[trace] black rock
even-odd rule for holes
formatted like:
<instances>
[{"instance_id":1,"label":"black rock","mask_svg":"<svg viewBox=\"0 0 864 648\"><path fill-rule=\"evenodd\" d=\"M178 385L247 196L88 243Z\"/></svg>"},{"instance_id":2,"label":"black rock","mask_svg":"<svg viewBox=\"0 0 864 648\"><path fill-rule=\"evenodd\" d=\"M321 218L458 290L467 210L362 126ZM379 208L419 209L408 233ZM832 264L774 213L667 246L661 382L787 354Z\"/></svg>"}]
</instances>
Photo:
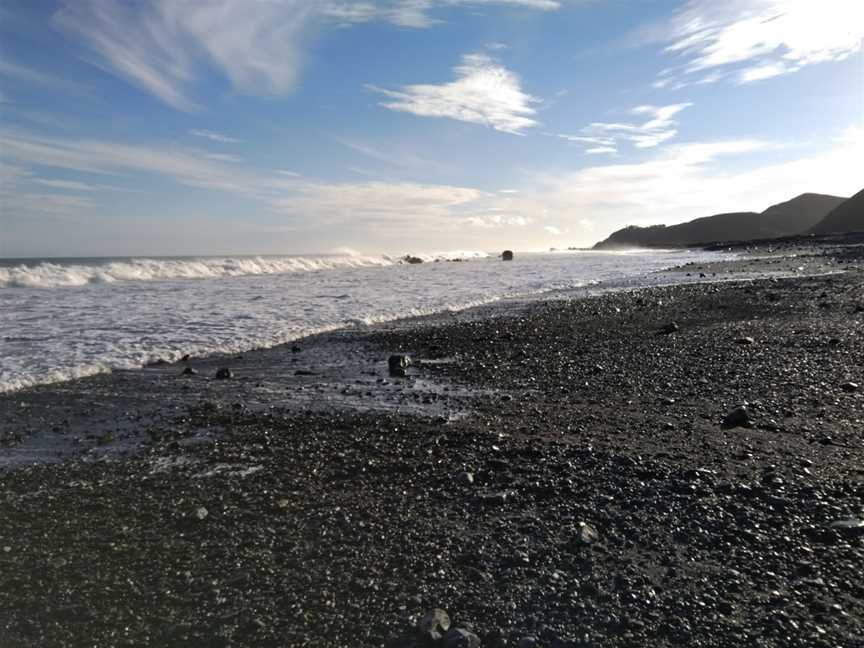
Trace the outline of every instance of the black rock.
<instances>
[{"instance_id":1,"label":"black rock","mask_svg":"<svg viewBox=\"0 0 864 648\"><path fill-rule=\"evenodd\" d=\"M222 368L218 369L215 375L215 378L221 380L229 379L233 378L233 372L228 368Z\"/></svg>"},{"instance_id":2,"label":"black rock","mask_svg":"<svg viewBox=\"0 0 864 648\"><path fill-rule=\"evenodd\" d=\"M433 642L440 641L447 633L451 625L451 621L447 612L439 608L435 608L427 612L417 623L417 629L423 638L427 639Z\"/></svg>"},{"instance_id":3,"label":"black rock","mask_svg":"<svg viewBox=\"0 0 864 648\"><path fill-rule=\"evenodd\" d=\"M665 334L671 334L676 332L680 330L680 326L675 322L670 323L665 325L660 329L660 333Z\"/></svg>"},{"instance_id":4,"label":"black rock","mask_svg":"<svg viewBox=\"0 0 864 648\"><path fill-rule=\"evenodd\" d=\"M838 520L830 524L829 527L849 536L854 537L864 536L864 519L856 518L849 518Z\"/></svg>"},{"instance_id":5,"label":"black rock","mask_svg":"<svg viewBox=\"0 0 864 648\"><path fill-rule=\"evenodd\" d=\"M846 392L854 392L859 389L859 385L854 382L847 382L840 385L841 389Z\"/></svg>"},{"instance_id":6,"label":"black rock","mask_svg":"<svg viewBox=\"0 0 864 648\"><path fill-rule=\"evenodd\" d=\"M735 340L735 343L741 345L751 345L755 343L755 342L754 338L750 337L740 337Z\"/></svg>"},{"instance_id":7,"label":"black rock","mask_svg":"<svg viewBox=\"0 0 864 648\"><path fill-rule=\"evenodd\" d=\"M514 253L510 250L506 250L504 251L503 251L501 256L502 260L507 261L512 261L514 257Z\"/></svg>"},{"instance_id":8,"label":"black rock","mask_svg":"<svg viewBox=\"0 0 864 648\"><path fill-rule=\"evenodd\" d=\"M415 256L409 255L407 255L403 257L404 261L409 264L419 264L423 263L423 259Z\"/></svg>"},{"instance_id":9,"label":"black rock","mask_svg":"<svg viewBox=\"0 0 864 648\"><path fill-rule=\"evenodd\" d=\"M750 412L746 405L741 405L730 410L723 420L722 426L726 428L745 427L750 425L752 421Z\"/></svg>"},{"instance_id":10,"label":"black rock","mask_svg":"<svg viewBox=\"0 0 864 648\"><path fill-rule=\"evenodd\" d=\"M481 642L477 635L469 631L459 628L451 628L444 637L443 644L445 648L480 648Z\"/></svg>"},{"instance_id":11,"label":"black rock","mask_svg":"<svg viewBox=\"0 0 864 648\"><path fill-rule=\"evenodd\" d=\"M181 374L186 375L194 375L198 373L198 371L192 367L190 366L186 366Z\"/></svg>"},{"instance_id":12,"label":"black rock","mask_svg":"<svg viewBox=\"0 0 864 648\"><path fill-rule=\"evenodd\" d=\"M187 362L191 359L191 355L187 353L181 358L181 362Z\"/></svg>"},{"instance_id":13,"label":"black rock","mask_svg":"<svg viewBox=\"0 0 864 648\"><path fill-rule=\"evenodd\" d=\"M393 354L388 359L388 368L391 375L399 377L404 377L406 374L406 370L412 363L410 356L403 354Z\"/></svg>"}]
</instances>

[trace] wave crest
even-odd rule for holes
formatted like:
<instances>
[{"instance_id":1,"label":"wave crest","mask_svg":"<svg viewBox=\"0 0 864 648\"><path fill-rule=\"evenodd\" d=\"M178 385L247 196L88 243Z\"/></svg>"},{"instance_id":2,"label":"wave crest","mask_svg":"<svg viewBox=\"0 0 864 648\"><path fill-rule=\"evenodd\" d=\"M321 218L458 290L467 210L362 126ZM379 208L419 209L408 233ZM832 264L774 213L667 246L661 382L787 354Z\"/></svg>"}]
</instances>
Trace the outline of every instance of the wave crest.
<instances>
[{"instance_id":1,"label":"wave crest","mask_svg":"<svg viewBox=\"0 0 864 648\"><path fill-rule=\"evenodd\" d=\"M337 269L390 266L405 263L405 257L347 255L343 256L301 257L241 257L162 259L142 258L114 261L95 265L42 262L35 265L24 264L0 269L0 288L46 288L77 287L101 283L186 279L199 279L321 271ZM487 257L486 253L458 251L417 256L424 261L444 261L478 259Z\"/></svg>"}]
</instances>

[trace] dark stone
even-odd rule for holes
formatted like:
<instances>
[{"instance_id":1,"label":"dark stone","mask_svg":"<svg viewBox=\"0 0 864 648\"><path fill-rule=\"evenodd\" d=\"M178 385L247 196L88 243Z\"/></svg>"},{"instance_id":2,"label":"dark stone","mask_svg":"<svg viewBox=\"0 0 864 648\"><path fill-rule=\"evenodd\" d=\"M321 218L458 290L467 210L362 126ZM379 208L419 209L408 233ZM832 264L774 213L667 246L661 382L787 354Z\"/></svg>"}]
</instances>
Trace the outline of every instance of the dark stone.
<instances>
[{"instance_id":1,"label":"dark stone","mask_svg":"<svg viewBox=\"0 0 864 648\"><path fill-rule=\"evenodd\" d=\"M409 264L419 264L423 263L423 259L420 258L415 256L409 255L407 255L403 257L404 261Z\"/></svg>"},{"instance_id":2,"label":"dark stone","mask_svg":"<svg viewBox=\"0 0 864 648\"><path fill-rule=\"evenodd\" d=\"M480 648L481 644L479 637L475 634L469 631L459 628L451 628L444 638L443 642L444 648Z\"/></svg>"},{"instance_id":3,"label":"dark stone","mask_svg":"<svg viewBox=\"0 0 864 648\"><path fill-rule=\"evenodd\" d=\"M300 346L296 345L292 345L291 350L292 353L300 353L302 349L301 348Z\"/></svg>"},{"instance_id":4,"label":"dark stone","mask_svg":"<svg viewBox=\"0 0 864 648\"><path fill-rule=\"evenodd\" d=\"M504 251L503 251L501 256L502 260L507 261L512 261L514 257L514 253L510 250L506 250Z\"/></svg>"},{"instance_id":5,"label":"dark stone","mask_svg":"<svg viewBox=\"0 0 864 648\"><path fill-rule=\"evenodd\" d=\"M829 527L849 536L854 537L864 536L864 519L856 518L849 518L838 520L830 524Z\"/></svg>"},{"instance_id":6,"label":"dark stone","mask_svg":"<svg viewBox=\"0 0 864 648\"><path fill-rule=\"evenodd\" d=\"M755 343L755 342L754 338L750 337L742 337L737 339L736 338L735 343L741 345L751 345Z\"/></svg>"},{"instance_id":7,"label":"dark stone","mask_svg":"<svg viewBox=\"0 0 864 648\"><path fill-rule=\"evenodd\" d=\"M859 389L859 385L854 382L847 382L840 385L841 389L846 392L854 392Z\"/></svg>"},{"instance_id":8,"label":"dark stone","mask_svg":"<svg viewBox=\"0 0 864 648\"><path fill-rule=\"evenodd\" d=\"M192 367L190 366L186 366L181 374L186 375L194 375L198 373L198 371Z\"/></svg>"},{"instance_id":9,"label":"dark stone","mask_svg":"<svg viewBox=\"0 0 864 648\"><path fill-rule=\"evenodd\" d=\"M390 356L388 359L388 366L389 372L392 376L403 377L406 375L406 370L412 363L410 356L403 354L396 354Z\"/></svg>"},{"instance_id":10,"label":"dark stone","mask_svg":"<svg viewBox=\"0 0 864 648\"><path fill-rule=\"evenodd\" d=\"M451 625L451 621L447 612L439 608L435 608L427 612L417 623L417 629L423 638L427 639L433 642L440 641L447 633Z\"/></svg>"},{"instance_id":11,"label":"dark stone","mask_svg":"<svg viewBox=\"0 0 864 648\"><path fill-rule=\"evenodd\" d=\"M191 357L191 355L187 353L181 358L181 362L186 362L190 361Z\"/></svg>"},{"instance_id":12,"label":"dark stone","mask_svg":"<svg viewBox=\"0 0 864 648\"><path fill-rule=\"evenodd\" d=\"M746 405L741 405L730 410L723 420L722 426L726 428L745 427L751 425L752 421L750 412Z\"/></svg>"},{"instance_id":13,"label":"dark stone","mask_svg":"<svg viewBox=\"0 0 864 648\"><path fill-rule=\"evenodd\" d=\"M229 379L233 378L233 372L228 368L222 368L218 369L215 375L215 378L221 380Z\"/></svg>"},{"instance_id":14,"label":"dark stone","mask_svg":"<svg viewBox=\"0 0 864 648\"><path fill-rule=\"evenodd\" d=\"M663 334L671 334L676 332L680 330L680 326L675 322L670 323L665 325L659 330Z\"/></svg>"}]
</instances>

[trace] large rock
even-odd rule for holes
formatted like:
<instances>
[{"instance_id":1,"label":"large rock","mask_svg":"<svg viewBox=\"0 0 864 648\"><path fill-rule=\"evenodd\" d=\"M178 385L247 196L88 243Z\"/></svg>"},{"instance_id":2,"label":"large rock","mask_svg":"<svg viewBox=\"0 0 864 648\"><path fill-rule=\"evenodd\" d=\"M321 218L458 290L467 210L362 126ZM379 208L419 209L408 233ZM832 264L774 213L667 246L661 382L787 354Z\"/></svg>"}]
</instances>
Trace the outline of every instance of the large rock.
<instances>
[{"instance_id":1,"label":"large rock","mask_svg":"<svg viewBox=\"0 0 864 648\"><path fill-rule=\"evenodd\" d=\"M406 370L412 363L410 356L403 354L393 354L388 359L388 368L391 375L399 377L404 377L406 374Z\"/></svg>"},{"instance_id":2,"label":"large rock","mask_svg":"<svg viewBox=\"0 0 864 648\"><path fill-rule=\"evenodd\" d=\"M447 633L451 625L451 621L447 612L439 608L435 608L427 612L417 623L417 629L422 637L434 642L440 641Z\"/></svg>"},{"instance_id":3,"label":"large rock","mask_svg":"<svg viewBox=\"0 0 864 648\"><path fill-rule=\"evenodd\" d=\"M481 642L477 635L469 631L459 628L451 628L444 638L444 648L480 648Z\"/></svg>"},{"instance_id":4,"label":"large rock","mask_svg":"<svg viewBox=\"0 0 864 648\"><path fill-rule=\"evenodd\" d=\"M512 261L514 257L514 253L510 250L506 250L504 251L503 251L501 256L502 260L507 261Z\"/></svg>"},{"instance_id":5,"label":"large rock","mask_svg":"<svg viewBox=\"0 0 864 648\"><path fill-rule=\"evenodd\" d=\"M723 419L722 426L726 428L747 427L752 424L752 419L750 411L745 404L732 408Z\"/></svg>"}]
</instances>

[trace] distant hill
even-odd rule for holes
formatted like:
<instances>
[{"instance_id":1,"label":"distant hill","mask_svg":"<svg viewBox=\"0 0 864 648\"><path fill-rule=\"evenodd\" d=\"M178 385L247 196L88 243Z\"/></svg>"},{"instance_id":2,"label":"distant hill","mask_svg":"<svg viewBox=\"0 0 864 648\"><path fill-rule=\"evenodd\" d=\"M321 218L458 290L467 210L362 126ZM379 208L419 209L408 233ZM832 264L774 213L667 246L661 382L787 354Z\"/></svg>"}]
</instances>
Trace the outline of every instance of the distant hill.
<instances>
[{"instance_id":1,"label":"distant hill","mask_svg":"<svg viewBox=\"0 0 864 648\"><path fill-rule=\"evenodd\" d=\"M596 244L593 249L608 249L638 247L680 247L722 241L737 241L784 237L803 233L820 223L831 211L847 200L840 197L809 193L805 193L789 201L772 206L762 212L743 212L718 214L671 226L660 225L645 227L632 226L616 231L606 239Z\"/></svg>"},{"instance_id":2,"label":"distant hill","mask_svg":"<svg viewBox=\"0 0 864 648\"><path fill-rule=\"evenodd\" d=\"M857 231L864 231L864 189L835 208L821 221L817 225L810 229L808 233L820 234L843 233Z\"/></svg>"}]
</instances>

